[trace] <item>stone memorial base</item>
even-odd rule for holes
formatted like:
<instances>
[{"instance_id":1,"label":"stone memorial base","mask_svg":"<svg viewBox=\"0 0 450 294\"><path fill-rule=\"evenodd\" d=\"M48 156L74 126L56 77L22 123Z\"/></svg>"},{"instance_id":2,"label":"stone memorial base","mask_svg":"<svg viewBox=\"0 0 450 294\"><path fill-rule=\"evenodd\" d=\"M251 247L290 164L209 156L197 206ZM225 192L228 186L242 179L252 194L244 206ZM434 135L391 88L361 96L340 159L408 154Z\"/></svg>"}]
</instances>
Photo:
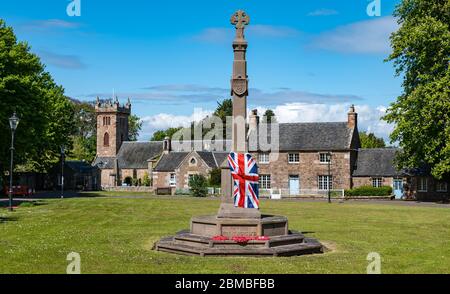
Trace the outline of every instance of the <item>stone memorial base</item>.
<instances>
[{"instance_id":1,"label":"stone memorial base","mask_svg":"<svg viewBox=\"0 0 450 294\"><path fill-rule=\"evenodd\" d=\"M323 246L315 239L307 238L299 232L289 231L287 218L282 216L267 216L263 215L260 219L251 218L247 219L243 218L226 218L214 216L205 216L192 218L191 223L191 229L188 231L182 231L171 237L167 237L162 239L155 244L154 249L160 251L189 255L210 256L289 256L318 253L323 253ZM248 237L268 237L268 240L253 240L243 243L238 243L230 238L243 236ZM216 236L223 236L228 238L228 240L216 240L212 238Z\"/></svg>"}]
</instances>

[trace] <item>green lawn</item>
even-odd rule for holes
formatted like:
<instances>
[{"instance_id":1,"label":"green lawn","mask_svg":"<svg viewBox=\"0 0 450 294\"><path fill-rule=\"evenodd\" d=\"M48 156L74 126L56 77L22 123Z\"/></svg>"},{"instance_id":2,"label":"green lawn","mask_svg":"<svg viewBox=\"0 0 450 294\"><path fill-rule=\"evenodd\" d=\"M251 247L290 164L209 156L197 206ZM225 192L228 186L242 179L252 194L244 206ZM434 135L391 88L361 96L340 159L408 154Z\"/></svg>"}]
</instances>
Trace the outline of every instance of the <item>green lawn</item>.
<instances>
[{"instance_id":1,"label":"green lawn","mask_svg":"<svg viewBox=\"0 0 450 294\"><path fill-rule=\"evenodd\" d=\"M45 201L39 206L21 207L11 214L4 209L0 209L0 273L65 273L67 264L66 255L74 250L81 255L81 273L365 273L367 265L366 257L369 252L377 252L382 255L382 273L450 273L450 208L413 207L360 203L328 204L324 202L286 202L262 201L262 212L289 216L290 228L307 232L308 236L317 238L333 250L324 254L284 258L214 258L188 257L151 251L152 244L161 237L173 234L179 230L188 228L190 217L194 215L213 214L218 210L219 201L210 199L145 197L140 199L126 199L114 197L96 197Z\"/></svg>"}]
</instances>

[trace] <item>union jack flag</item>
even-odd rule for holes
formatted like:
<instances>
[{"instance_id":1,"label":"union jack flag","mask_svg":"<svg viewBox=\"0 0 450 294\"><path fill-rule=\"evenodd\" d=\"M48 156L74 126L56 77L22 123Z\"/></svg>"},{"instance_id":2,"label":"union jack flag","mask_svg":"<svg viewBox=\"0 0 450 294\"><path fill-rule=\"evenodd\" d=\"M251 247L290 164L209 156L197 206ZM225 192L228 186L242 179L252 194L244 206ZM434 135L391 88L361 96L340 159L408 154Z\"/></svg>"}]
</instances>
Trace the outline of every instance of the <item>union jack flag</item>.
<instances>
[{"instance_id":1,"label":"union jack flag","mask_svg":"<svg viewBox=\"0 0 450 294\"><path fill-rule=\"evenodd\" d=\"M231 170L234 185L233 186L234 207L249 208L259 208L259 181L258 168L256 162L250 154L244 154L232 152L228 157L228 163Z\"/></svg>"}]
</instances>

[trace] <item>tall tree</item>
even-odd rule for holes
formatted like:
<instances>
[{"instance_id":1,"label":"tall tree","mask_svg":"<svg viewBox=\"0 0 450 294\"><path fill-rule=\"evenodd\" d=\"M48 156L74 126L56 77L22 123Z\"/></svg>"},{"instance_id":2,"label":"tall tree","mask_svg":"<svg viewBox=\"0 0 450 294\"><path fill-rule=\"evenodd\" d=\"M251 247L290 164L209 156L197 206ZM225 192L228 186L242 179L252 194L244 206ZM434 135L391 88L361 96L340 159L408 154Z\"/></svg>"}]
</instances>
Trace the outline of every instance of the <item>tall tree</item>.
<instances>
[{"instance_id":1,"label":"tall tree","mask_svg":"<svg viewBox=\"0 0 450 294\"><path fill-rule=\"evenodd\" d=\"M214 115L219 117L225 124L226 121L226 117L228 116L232 116L233 108L232 103L232 99L226 99L221 102L216 102L219 104L218 105L214 113Z\"/></svg>"},{"instance_id":2,"label":"tall tree","mask_svg":"<svg viewBox=\"0 0 450 294\"><path fill-rule=\"evenodd\" d=\"M404 75L403 87L404 91L390 107L384 119L388 122L395 124L395 128L390 138L392 142L398 142L403 151L397 158L398 167L416 167L425 163L431 167L433 175L438 178L447 177L450 173L450 70L449 66L450 56L450 0L403 0L397 7L394 14L401 28L391 36L391 44L393 51L388 60L394 62L397 75Z\"/></svg>"},{"instance_id":3,"label":"tall tree","mask_svg":"<svg viewBox=\"0 0 450 294\"><path fill-rule=\"evenodd\" d=\"M385 139L376 137L373 133L360 132L359 135L361 143L361 148L382 148L386 147L386 145L384 140Z\"/></svg>"},{"instance_id":4,"label":"tall tree","mask_svg":"<svg viewBox=\"0 0 450 294\"><path fill-rule=\"evenodd\" d=\"M275 114L272 109L267 109L263 115L263 122L270 123L275 123L277 122Z\"/></svg>"},{"instance_id":5,"label":"tall tree","mask_svg":"<svg viewBox=\"0 0 450 294\"><path fill-rule=\"evenodd\" d=\"M4 21L0 18L0 172L6 171L9 160L10 132L8 119L15 110L20 118L20 122L16 133L15 150L15 163L20 164L26 164L35 170L44 170L58 160L61 145L72 146L70 135L74 132L73 121L73 104L65 97L63 88L55 83L49 73L45 71L45 67L37 56L30 52L30 47L24 42L18 42L11 27L7 27Z\"/></svg>"},{"instance_id":6,"label":"tall tree","mask_svg":"<svg viewBox=\"0 0 450 294\"><path fill-rule=\"evenodd\" d=\"M142 128L142 124L143 124L139 117L136 115L130 115L129 118L129 140L132 141L137 141L139 136L139 132L140 132Z\"/></svg>"},{"instance_id":7,"label":"tall tree","mask_svg":"<svg viewBox=\"0 0 450 294\"><path fill-rule=\"evenodd\" d=\"M162 141L167 137L171 138L176 132L182 129L182 127L177 127L179 128L170 128L166 130L162 130L156 131L153 135L151 139L151 141Z\"/></svg>"}]
</instances>

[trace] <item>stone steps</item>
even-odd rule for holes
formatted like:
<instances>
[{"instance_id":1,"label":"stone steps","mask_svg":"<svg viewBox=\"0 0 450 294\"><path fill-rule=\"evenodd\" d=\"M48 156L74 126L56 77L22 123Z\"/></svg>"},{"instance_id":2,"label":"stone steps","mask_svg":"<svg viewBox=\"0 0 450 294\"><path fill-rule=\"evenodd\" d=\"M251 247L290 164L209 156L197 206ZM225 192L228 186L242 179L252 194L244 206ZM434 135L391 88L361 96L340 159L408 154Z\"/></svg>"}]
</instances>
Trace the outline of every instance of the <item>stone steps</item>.
<instances>
[{"instance_id":1,"label":"stone steps","mask_svg":"<svg viewBox=\"0 0 450 294\"><path fill-rule=\"evenodd\" d=\"M161 251L188 255L211 256L290 256L317 253L322 253L322 245L314 239L309 239L298 233L294 233L289 235L274 237L267 241L252 240L245 244L238 244L231 240L219 241L215 241L209 238L192 234L183 233L173 237L164 238L156 244L155 249Z\"/></svg>"}]
</instances>

